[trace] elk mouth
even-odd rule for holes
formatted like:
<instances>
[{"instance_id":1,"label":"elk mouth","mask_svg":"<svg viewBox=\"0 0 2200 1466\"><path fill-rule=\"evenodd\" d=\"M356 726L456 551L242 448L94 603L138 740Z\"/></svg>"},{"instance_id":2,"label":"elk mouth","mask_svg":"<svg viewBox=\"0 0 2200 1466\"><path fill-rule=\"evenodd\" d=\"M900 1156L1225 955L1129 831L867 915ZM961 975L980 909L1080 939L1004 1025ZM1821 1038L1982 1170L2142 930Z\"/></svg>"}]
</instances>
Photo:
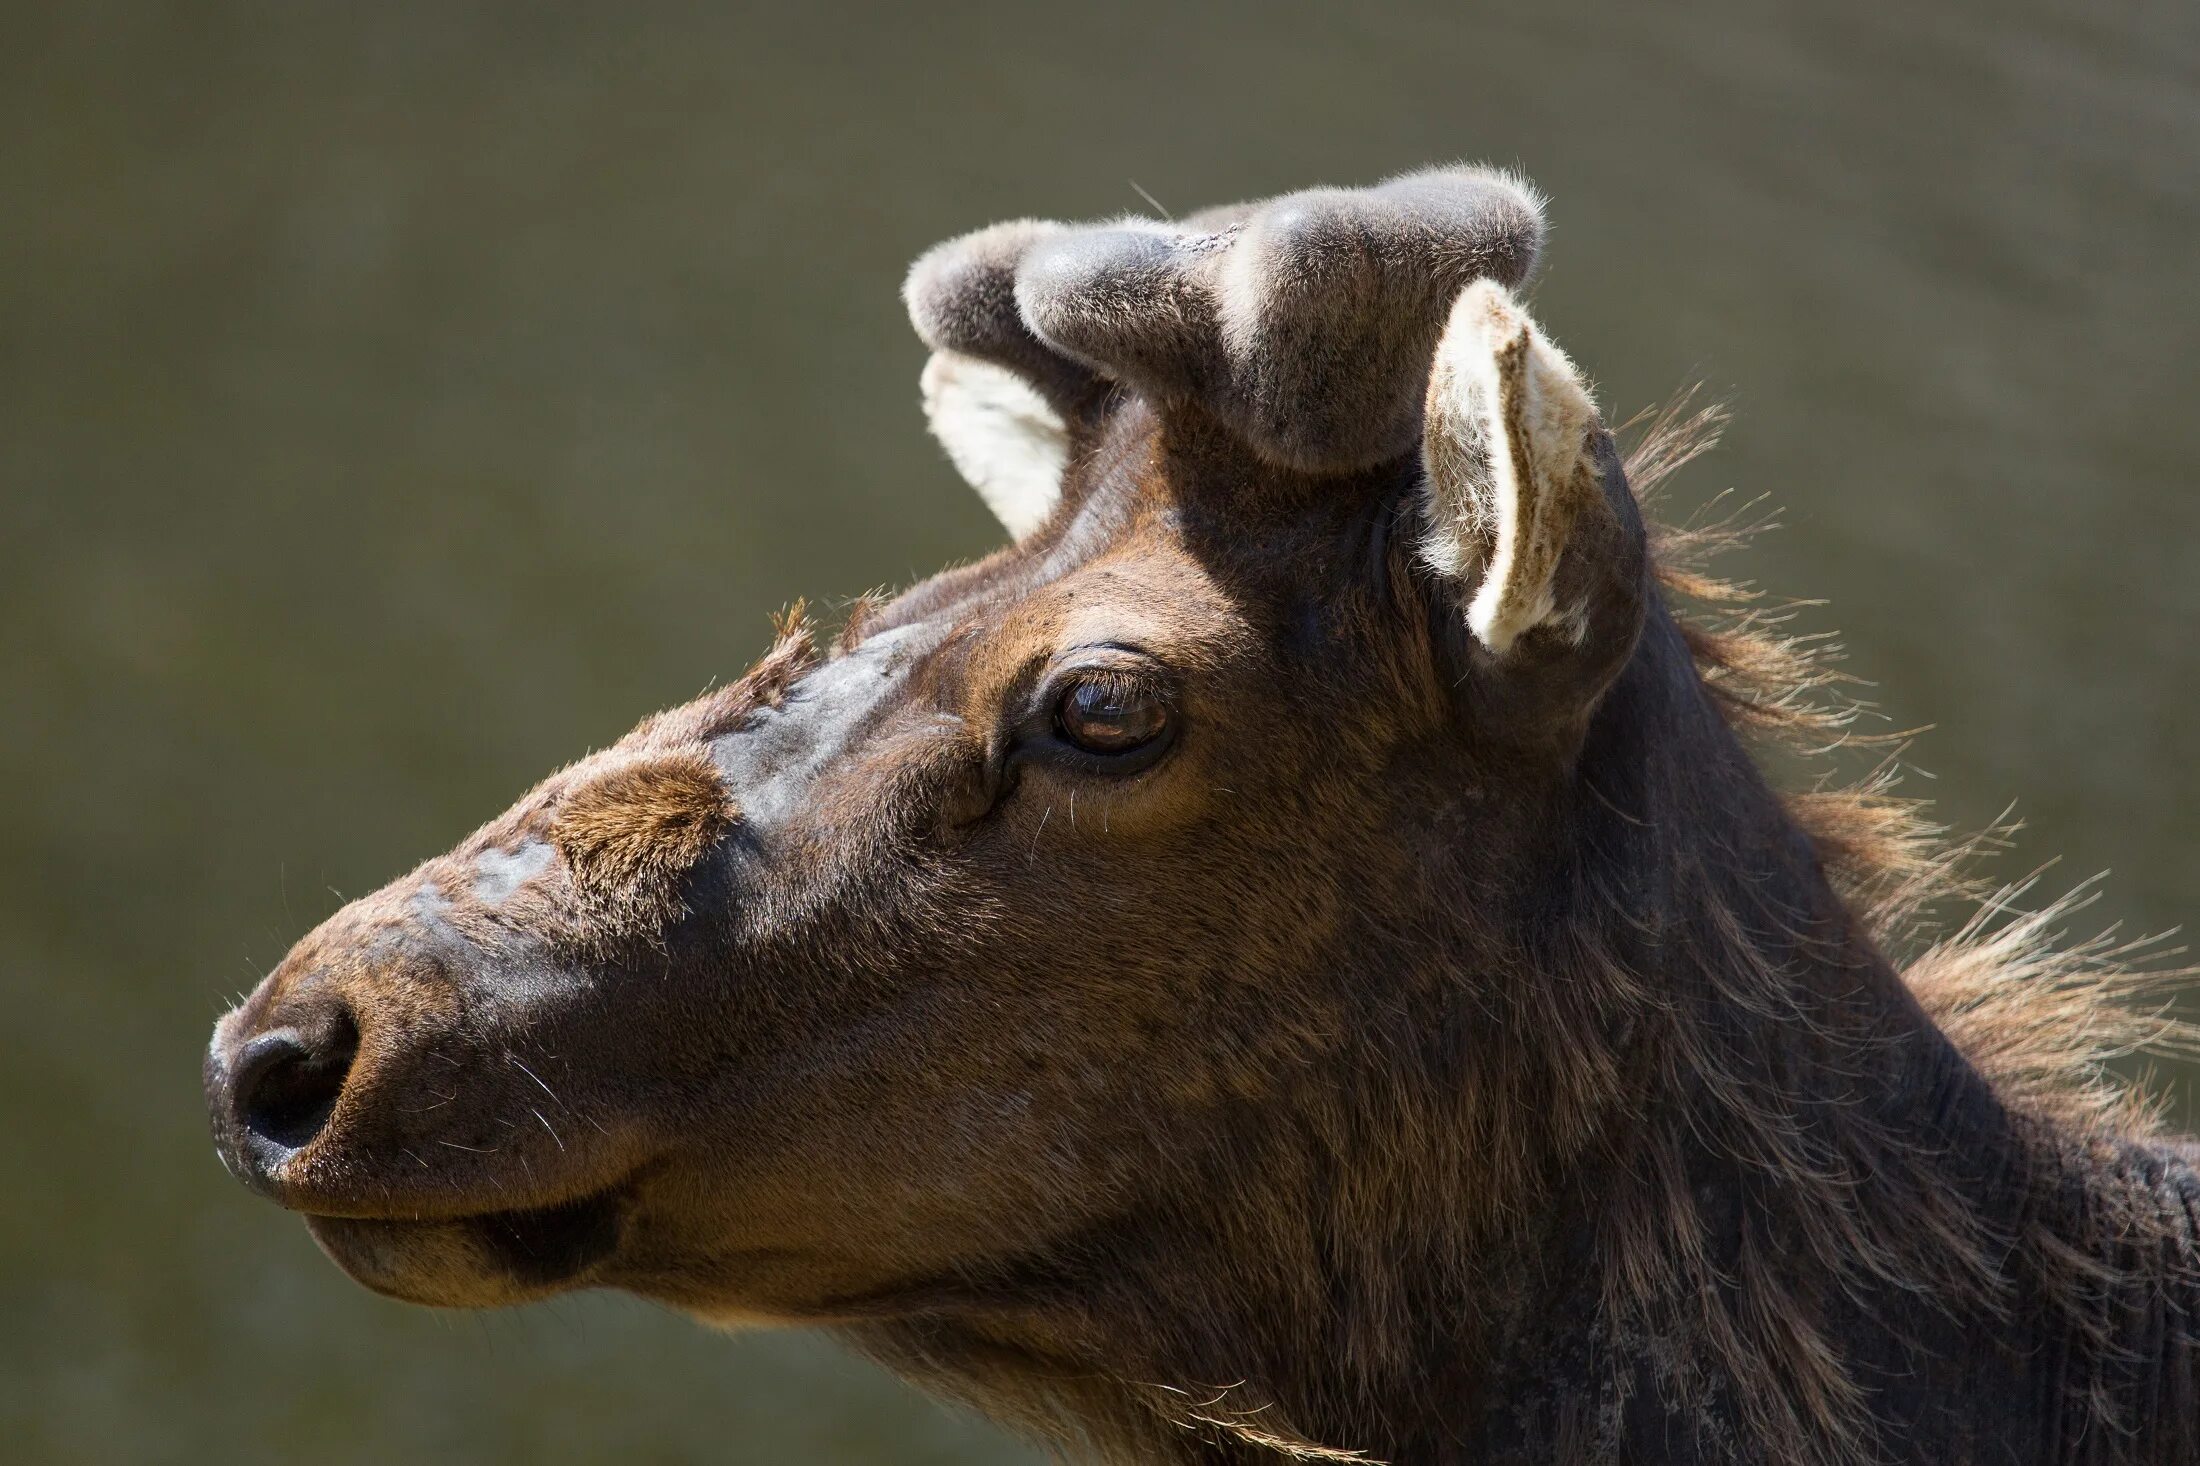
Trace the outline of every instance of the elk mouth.
<instances>
[{"instance_id":1,"label":"elk mouth","mask_svg":"<svg viewBox=\"0 0 2200 1466\"><path fill-rule=\"evenodd\" d=\"M491 1211L452 1218L422 1219L305 1214L307 1228L323 1251L348 1275L368 1289L408 1302L438 1306L480 1308L518 1303L587 1284L589 1271L618 1249L624 1216L625 1186L618 1186L551 1206Z\"/></svg>"}]
</instances>

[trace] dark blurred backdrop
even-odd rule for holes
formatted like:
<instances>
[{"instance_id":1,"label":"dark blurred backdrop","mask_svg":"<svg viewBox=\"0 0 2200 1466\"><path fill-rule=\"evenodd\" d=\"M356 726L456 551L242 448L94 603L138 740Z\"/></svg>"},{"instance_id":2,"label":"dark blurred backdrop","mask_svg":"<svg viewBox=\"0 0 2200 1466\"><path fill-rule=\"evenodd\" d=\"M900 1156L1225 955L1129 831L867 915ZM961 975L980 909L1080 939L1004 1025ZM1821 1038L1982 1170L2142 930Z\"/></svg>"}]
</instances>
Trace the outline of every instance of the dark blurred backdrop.
<instances>
[{"instance_id":1,"label":"dark blurred backdrop","mask_svg":"<svg viewBox=\"0 0 2200 1466\"><path fill-rule=\"evenodd\" d=\"M2158 929L2200 913L2200 610L2195 239L2200 236L2200 9L2187 1L1522 6L1516 14L1452 3L717 7L473 3L99 4L0 5L0 984L0 1455L28 1462L1017 1462L1026 1454L809 1339L726 1339L613 1298L453 1319L374 1300L321 1261L299 1224L237 1189L209 1154L195 1076L209 1022L324 913L457 839L547 769L747 664L780 603L904 581L991 546L998 532L923 434L914 385L922 357L895 296L906 261L934 240L1004 217L1176 208L1463 157L1519 165L1552 194L1554 228L1538 311L1622 413L1700 377L1739 406L1728 448L1689 476L1683 502L1734 485L1785 510L1746 569L1778 592L1827 597L1892 724L1940 723L1915 752L1952 822L1979 824L2013 798L2032 827L2009 870L2060 853L2059 882L2114 866L2098 917Z\"/></svg>"}]
</instances>

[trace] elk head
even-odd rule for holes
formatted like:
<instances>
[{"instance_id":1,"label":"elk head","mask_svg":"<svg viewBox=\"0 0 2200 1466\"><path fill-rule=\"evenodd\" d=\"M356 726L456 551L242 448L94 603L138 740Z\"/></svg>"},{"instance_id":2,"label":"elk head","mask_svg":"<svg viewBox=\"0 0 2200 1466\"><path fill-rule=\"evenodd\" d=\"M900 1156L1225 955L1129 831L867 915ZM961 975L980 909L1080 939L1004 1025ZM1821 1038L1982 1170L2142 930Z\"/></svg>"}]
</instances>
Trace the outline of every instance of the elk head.
<instances>
[{"instance_id":1,"label":"elk head","mask_svg":"<svg viewBox=\"0 0 2200 1466\"><path fill-rule=\"evenodd\" d=\"M1006 224L941 246L916 264L906 298L933 356L923 383L933 429L1015 538L860 615L827 651L791 627L756 671L553 776L455 849L328 919L216 1028L204 1074L220 1154L247 1184L302 1215L336 1263L370 1287L421 1303L486 1306L583 1286L625 1287L714 1319L880 1321L1003 1307L1073 1286L1099 1250L1134 1272L1148 1229L1228 1230L1265 1187L1320 1187L1307 1136L1341 1146L1388 1045L1476 1044L1475 1005L1516 959L1556 843L1552 822L1602 694L1634 651L1651 597L1641 523L1586 383L1519 303L1542 240L1539 200L1511 177L1464 167L1212 211L1183 223Z\"/></svg>"}]
</instances>

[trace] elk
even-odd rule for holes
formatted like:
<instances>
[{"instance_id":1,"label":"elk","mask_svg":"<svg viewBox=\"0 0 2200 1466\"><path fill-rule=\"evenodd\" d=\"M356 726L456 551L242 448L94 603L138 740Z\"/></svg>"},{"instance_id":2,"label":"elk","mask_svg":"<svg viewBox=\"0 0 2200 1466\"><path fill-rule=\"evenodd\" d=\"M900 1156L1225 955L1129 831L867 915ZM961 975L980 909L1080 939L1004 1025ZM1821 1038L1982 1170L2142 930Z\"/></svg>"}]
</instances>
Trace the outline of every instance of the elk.
<instances>
[{"instance_id":1,"label":"elk","mask_svg":"<svg viewBox=\"0 0 2200 1466\"><path fill-rule=\"evenodd\" d=\"M907 1377L1077 1457L1110 1462L2190 1463L2200 1455L2200 1159L2103 1060L2143 1040L2182 1041L2151 968L2102 943L2057 944L2062 907L1922 932L1969 889L1958 855L1880 782L1782 795L1758 762L1823 727L1825 670L1700 565L1724 532L1651 527L1637 501L1708 441L1713 414L1671 410L1623 457L1582 375L1521 302L1544 239L1542 200L1516 177L1464 166L1157 220L1003 224L939 246L908 277L931 428L1014 537L988 558L855 607L829 641L793 615L753 671L552 776L453 850L323 922L216 1029L203 1074L220 1156L364 1286L420 1304L486 1308L581 1288L629 1289L716 1325L821 1325Z\"/></svg>"}]
</instances>

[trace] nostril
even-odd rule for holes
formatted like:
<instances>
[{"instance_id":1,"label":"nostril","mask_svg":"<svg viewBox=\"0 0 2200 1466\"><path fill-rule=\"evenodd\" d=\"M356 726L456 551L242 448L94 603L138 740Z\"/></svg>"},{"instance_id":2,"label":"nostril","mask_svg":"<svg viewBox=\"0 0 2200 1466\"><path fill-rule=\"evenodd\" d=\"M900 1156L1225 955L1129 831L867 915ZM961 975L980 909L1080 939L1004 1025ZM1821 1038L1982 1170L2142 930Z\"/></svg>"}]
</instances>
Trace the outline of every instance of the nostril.
<instances>
[{"instance_id":1,"label":"nostril","mask_svg":"<svg viewBox=\"0 0 2200 1466\"><path fill-rule=\"evenodd\" d=\"M246 1044L235 1059L234 1093L237 1119L249 1133L289 1149L301 1148L317 1135L333 1111L359 1046L358 1030L348 1014L341 1014L326 1033L310 1041L293 1028L261 1034Z\"/></svg>"}]
</instances>

